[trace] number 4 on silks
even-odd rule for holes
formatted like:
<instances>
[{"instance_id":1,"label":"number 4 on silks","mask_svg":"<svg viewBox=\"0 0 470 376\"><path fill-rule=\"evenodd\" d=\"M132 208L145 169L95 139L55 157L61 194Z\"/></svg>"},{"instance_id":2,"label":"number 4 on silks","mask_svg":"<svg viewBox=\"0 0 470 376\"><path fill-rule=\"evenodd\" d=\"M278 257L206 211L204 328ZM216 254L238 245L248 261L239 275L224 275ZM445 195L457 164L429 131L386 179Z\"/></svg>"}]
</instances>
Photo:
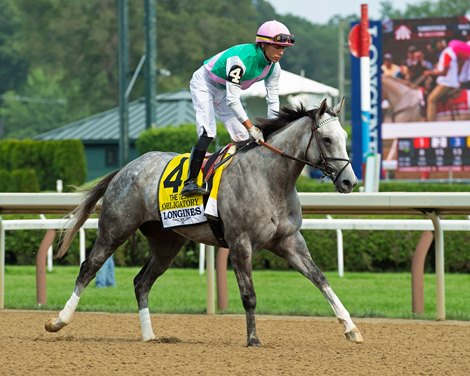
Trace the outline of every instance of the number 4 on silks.
<instances>
[{"instance_id":1,"label":"number 4 on silks","mask_svg":"<svg viewBox=\"0 0 470 376\"><path fill-rule=\"evenodd\" d=\"M178 191L178 189L183 183L182 177L184 162L189 159L186 157L181 159L180 163L170 172L166 178L163 183L164 188L172 188L175 195Z\"/></svg>"},{"instance_id":2,"label":"number 4 on silks","mask_svg":"<svg viewBox=\"0 0 470 376\"><path fill-rule=\"evenodd\" d=\"M231 67L229 72L228 74L227 81L239 85L244 72L242 67L237 65L235 65Z\"/></svg>"}]
</instances>

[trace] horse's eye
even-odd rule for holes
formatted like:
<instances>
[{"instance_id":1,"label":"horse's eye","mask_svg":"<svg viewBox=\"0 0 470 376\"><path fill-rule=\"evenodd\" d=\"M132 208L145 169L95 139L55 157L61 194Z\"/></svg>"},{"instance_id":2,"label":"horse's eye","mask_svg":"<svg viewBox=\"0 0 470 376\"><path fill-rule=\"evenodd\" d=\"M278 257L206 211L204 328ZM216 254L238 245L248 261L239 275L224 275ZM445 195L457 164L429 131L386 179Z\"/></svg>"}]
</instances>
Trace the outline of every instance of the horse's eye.
<instances>
[{"instance_id":1,"label":"horse's eye","mask_svg":"<svg viewBox=\"0 0 470 376\"><path fill-rule=\"evenodd\" d=\"M322 141L326 144L330 145L332 144L332 140L328 137L324 137L323 139L322 137Z\"/></svg>"}]
</instances>

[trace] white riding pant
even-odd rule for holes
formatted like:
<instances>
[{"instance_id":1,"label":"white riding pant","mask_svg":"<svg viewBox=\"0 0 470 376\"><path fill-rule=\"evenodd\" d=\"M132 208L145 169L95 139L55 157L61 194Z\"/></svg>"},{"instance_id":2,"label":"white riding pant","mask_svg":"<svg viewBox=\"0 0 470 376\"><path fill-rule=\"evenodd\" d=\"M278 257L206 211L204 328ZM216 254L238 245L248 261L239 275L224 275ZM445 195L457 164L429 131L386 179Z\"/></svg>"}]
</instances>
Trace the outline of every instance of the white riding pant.
<instances>
[{"instance_id":1,"label":"white riding pant","mask_svg":"<svg viewBox=\"0 0 470 376\"><path fill-rule=\"evenodd\" d=\"M249 137L249 133L236 117L234 113L226 103L226 92L225 87L211 80L205 67L201 66L194 74L190 82L190 89L196 117L196 124L198 136L201 136L205 131L208 137L216 137L216 123L215 114L223 122L232 140L236 142L247 140Z\"/></svg>"}]
</instances>

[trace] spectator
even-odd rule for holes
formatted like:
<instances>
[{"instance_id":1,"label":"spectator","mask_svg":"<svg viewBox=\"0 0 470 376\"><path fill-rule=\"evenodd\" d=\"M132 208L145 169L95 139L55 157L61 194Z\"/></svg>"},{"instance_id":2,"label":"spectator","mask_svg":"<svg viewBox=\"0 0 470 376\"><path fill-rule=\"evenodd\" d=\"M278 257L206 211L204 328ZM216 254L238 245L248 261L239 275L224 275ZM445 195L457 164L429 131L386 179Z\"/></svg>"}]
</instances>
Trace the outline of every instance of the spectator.
<instances>
[{"instance_id":1,"label":"spectator","mask_svg":"<svg viewBox=\"0 0 470 376\"><path fill-rule=\"evenodd\" d=\"M432 63L433 65L437 63L439 59L440 54L447 45L446 39L442 38L441 39L433 40L427 43L425 47L426 53L425 51L426 57L426 59Z\"/></svg>"},{"instance_id":2,"label":"spectator","mask_svg":"<svg viewBox=\"0 0 470 376\"><path fill-rule=\"evenodd\" d=\"M424 86L424 78L423 74L425 71L433 69L433 65L430 61L425 60L423 52L417 49L413 54L413 64L408 67L409 73L409 81L418 84L416 85Z\"/></svg>"},{"instance_id":3,"label":"spectator","mask_svg":"<svg viewBox=\"0 0 470 376\"><path fill-rule=\"evenodd\" d=\"M404 60L400 62L399 67L399 71L396 75L396 77L401 79L404 80L409 80L409 70L405 60Z\"/></svg>"},{"instance_id":4,"label":"spectator","mask_svg":"<svg viewBox=\"0 0 470 376\"><path fill-rule=\"evenodd\" d=\"M113 255L111 255L105 262L97 273L95 280L95 286L100 288L105 287L115 287L115 283L114 262Z\"/></svg>"},{"instance_id":5,"label":"spectator","mask_svg":"<svg viewBox=\"0 0 470 376\"><path fill-rule=\"evenodd\" d=\"M412 45L408 47L407 52L406 63L408 67L412 66L414 63L414 52L416 51L416 47L413 45Z\"/></svg>"},{"instance_id":6,"label":"spectator","mask_svg":"<svg viewBox=\"0 0 470 376\"><path fill-rule=\"evenodd\" d=\"M391 54L387 52L384 56L384 62L382 65L382 73L386 76L394 77L398 74L400 70L399 66L393 63L393 58Z\"/></svg>"}]
</instances>

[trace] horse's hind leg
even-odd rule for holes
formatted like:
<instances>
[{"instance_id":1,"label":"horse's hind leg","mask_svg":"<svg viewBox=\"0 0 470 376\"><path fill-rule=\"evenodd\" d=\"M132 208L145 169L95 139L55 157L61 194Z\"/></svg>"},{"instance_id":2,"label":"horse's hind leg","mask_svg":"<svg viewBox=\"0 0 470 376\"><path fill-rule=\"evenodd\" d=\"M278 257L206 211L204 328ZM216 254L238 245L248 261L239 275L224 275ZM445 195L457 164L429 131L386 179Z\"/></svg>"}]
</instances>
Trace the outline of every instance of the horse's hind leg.
<instances>
[{"instance_id":1,"label":"horse's hind leg","mask_svg":"<svg viewBox=\"0 0 470 376\"><path fill-rule=\"evenodd\" d=\"M304 240L299 231L293 235L285 238L281 241L268 248L278 255L286 259L290 265L310 280L320 289L332 308L339 322L343 323L345 330L345 335L348 340L357 343L362 343L363 339L359 330L352 321L349 313L331 288L325 276L313 261Z\"/></svg>"},{"instance_id":2,"label":"horse's hind leg","mask_svg":"<svg viewBox=\"0 0 470 376\"><path fill-rule=\"evenodd\" d=\"M187 240L183 237L171 231L166 230L162 230L160 224L156 222L146 222L140 228L141 232L146 236L149 242L150 250L150 254L146 263L134 279L134 288L139 310L139 316L140 320L142 337L143 341L149 341L155 338L152 327L148 305L148 297L150 290L157 278L163 274L170 266L180 249Z\"/></svg>"},{"instance_id":3,"label":"horse's hind leg","mask_svg":"<svg viewBox=\"0 0 470 376\"><path fill-rule=\"evenodd\" d=\"M104 263L113 253L130 235L133 231L129 230L120 232L119 238L114 237L111 230L109 233L100 228L97 239L89 255L80 266L80 270L75 283L75 287L71 296L57 317L49 319L45 325L45 329L50 332L57 332L71 322L74 313L79 303L80 296L83 291L93 279L98 271Z\"/></svg>"}]
</instances>

